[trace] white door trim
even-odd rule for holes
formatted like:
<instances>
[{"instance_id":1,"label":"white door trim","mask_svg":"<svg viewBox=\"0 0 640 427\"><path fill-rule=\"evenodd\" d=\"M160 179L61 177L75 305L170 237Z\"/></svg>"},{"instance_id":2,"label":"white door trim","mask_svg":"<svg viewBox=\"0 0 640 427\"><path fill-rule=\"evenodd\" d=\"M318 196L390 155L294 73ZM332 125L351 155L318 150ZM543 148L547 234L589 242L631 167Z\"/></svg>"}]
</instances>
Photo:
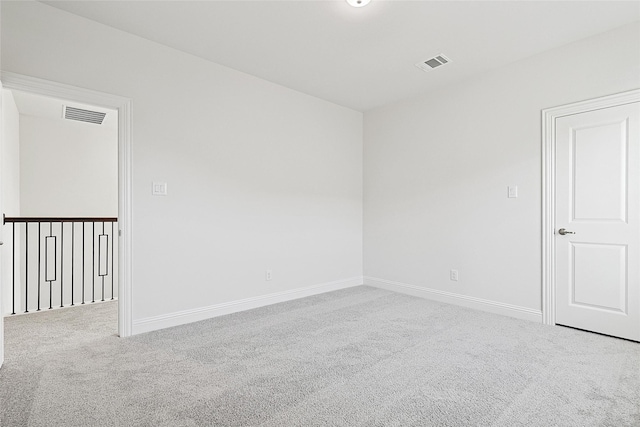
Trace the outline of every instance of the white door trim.
<instances>
[{"instance_id":1,"label":"white door trim","mask_svg":"<svg viewBox=\"0 0 640 427\"><path fill-rule=\"evenodd\" d=\"M562 117L631 103L640 101L640 89L630 91L542 110L542 190L543 194L542 201L542 316L544 324L555 325L555 295L556 291L555 274L555 241L554 237L555 227L555 187L556 183L555 170L555 153L556 149L555 128L556 119Z\"/></svg>"},{"instance_id":2,"label":"white door trim","mask_svg":"<svg viewBox=\"0 0 640 427\"><path fill-rule=\"evenodd\" d=\"M118 197L118 224L121 235L119 240L118 303L118 332L121 337L127 337L132 335L132 211L132 132L131 99L41 79L3 71L0 78L5 89L12 89L98 106L110 108L118 110L118 175L119 182Z\"/></svg>"}]
</instances>

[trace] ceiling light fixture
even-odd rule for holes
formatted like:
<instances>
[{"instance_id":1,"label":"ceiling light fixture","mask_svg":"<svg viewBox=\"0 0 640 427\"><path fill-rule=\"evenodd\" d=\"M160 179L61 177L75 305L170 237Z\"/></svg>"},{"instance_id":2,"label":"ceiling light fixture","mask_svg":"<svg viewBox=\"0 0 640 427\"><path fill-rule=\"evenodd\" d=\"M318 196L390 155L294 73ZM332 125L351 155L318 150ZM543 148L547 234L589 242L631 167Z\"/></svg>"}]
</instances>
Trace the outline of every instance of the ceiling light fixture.
<instances>
[{"instance_id":1,"label":"ceiling light fixture","mask_svg":"<svg viewBox=\"0 0 640 427\"><path fill-rule=\"evenodd\" d=\"M347 3L352 6L355 7L362 7L367 5L368 3L369 5L370 0L347 0Z\"/></svg>"}]
</instances>

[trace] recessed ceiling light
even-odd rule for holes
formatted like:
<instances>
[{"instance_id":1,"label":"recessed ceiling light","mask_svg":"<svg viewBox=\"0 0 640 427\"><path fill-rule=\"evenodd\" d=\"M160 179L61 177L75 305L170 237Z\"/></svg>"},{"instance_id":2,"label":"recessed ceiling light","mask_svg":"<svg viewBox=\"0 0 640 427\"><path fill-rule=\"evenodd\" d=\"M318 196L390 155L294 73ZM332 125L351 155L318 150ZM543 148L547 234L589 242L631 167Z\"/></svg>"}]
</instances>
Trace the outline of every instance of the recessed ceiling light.
<instances>
[{"instance_id":1,"label":"recessed ceiling light","mask_svg":"<svg viewBox=\"0 0 640 427\"><path fill-rule=\"evenodd\" d=\"M371 0L347 0L347 3L352 6L355 7L362 7L367 5L370 1Z\"/></svg>"}]
</instances>

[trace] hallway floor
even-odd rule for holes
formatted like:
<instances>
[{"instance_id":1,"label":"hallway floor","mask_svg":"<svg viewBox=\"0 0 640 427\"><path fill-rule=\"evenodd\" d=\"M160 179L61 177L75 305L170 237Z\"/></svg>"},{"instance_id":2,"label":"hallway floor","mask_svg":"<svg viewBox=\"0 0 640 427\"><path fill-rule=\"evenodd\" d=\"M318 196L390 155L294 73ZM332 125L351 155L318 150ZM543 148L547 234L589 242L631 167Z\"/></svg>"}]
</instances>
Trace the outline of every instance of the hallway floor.
<instances>
[{"instance_id":1,"label":"hallway floor","mask_svg":"<svg viewBox=\"0 0 640 427\"><path fill-rule=\"evenodd\" d=\"M5 317L5 363L10 363L17 360L24 361L32 359L38 359L47 354L86 346L97 340L101 340L110 336L117 337L117 316L118 304L116 300L102 303L88 304L61 309L50 310L28 314Z\"/></svg>"}]
</instances>

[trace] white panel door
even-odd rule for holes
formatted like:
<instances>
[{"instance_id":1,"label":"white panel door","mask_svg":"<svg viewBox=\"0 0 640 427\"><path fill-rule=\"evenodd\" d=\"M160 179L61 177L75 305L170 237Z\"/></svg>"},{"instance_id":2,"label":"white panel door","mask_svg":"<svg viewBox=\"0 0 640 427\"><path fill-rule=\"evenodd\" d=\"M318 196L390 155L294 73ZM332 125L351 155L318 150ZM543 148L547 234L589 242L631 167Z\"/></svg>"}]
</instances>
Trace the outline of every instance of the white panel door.
<instances>
[{"instance_id":1,"label":"white panel door","mask_svg":"<svg viewBox=\"0 0 640 427\"><path fill-rule=\"evenodd\" d=\"M640 341L640 103L633 103L556 118L556 214L555 218L556 272L556 323L628 339Z\"/></svg>"}]
</instances>

